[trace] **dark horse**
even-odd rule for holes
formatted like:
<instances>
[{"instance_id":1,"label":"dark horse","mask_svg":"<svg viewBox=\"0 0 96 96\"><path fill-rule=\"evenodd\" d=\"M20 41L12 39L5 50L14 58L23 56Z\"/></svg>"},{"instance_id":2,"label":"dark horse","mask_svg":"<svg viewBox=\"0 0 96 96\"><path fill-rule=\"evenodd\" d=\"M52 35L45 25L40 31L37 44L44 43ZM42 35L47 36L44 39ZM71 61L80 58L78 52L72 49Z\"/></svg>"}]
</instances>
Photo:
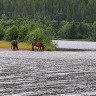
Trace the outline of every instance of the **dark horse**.
<instances>
[{"instance_id":1,"label":"dark horse","mask_svg":"<svg viewBox=\"0 0 96 96\"><path fill-rule=\"evenodd\" d=\"M18 42L16 40L12 40L11 43L11 49L15 50L16 48L18 51Z\"/></svg>"},{"instance_id":2,"label":"dark horse","mask_svg":"<svg viewBox=\"0 0 96 96\"><path fill-rule=\"evenodd\" d=\"M40 42L32 42L32 49L34 52L34 46L38 47L37 51L38 50L40 49L41 52L41 47L44 52L44 45Z\"/></svg>"}]
</instances>

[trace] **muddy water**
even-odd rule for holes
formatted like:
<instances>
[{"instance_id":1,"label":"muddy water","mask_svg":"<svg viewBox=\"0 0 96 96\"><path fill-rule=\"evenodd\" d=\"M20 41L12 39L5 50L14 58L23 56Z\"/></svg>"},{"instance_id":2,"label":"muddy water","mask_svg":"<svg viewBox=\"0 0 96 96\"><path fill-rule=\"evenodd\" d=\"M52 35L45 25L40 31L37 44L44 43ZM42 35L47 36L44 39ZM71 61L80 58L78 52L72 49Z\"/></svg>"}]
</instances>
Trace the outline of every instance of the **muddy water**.
<instances>
[{"instance_id":1,"label":"muddy water","mask_svg":"<svg viewBox=\"0 0 96 96\"><path fill-rule=\"evenodd\" d=\"M96 96L96 51L69 51L59 51L45 52L47 51L42 52L24 51L17 51L5 50L1 50L0 53L0 96Z\"/></svg>"}]
</instances>

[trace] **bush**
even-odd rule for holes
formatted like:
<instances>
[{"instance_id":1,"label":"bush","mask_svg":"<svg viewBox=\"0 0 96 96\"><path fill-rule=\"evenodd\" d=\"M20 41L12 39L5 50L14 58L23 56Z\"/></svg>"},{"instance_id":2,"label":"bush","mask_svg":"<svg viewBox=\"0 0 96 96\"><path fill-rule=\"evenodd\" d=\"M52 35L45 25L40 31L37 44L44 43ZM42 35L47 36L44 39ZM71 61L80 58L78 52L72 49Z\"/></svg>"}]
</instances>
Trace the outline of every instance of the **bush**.
<instances>
[{"instance_id":1,"label":"bush","mask_svg":"<svg viewBox=\"0 0 96 96\"><path fill-rule=\"evenodd\" d=\"M15 39L15 41L18 37L19 31L18 32L18 27L14 25L12 27L7 29L5 33L4 39L10 41Z\"/></svg>"},{"instance_id":2,"label":"bush","mask_svg":"<svg viewBox=\"0 0 96 96\"><path fill-rule=\"evenodd\" d=\"M20 41L24 41L27 34L28 34L28 30L27 27L22 25L21 27L20 25L19 31L18 40Z\"/></svg>"},{"instance_id":3,"label":"bush","mask_svg":"<svg viewBox=\"0 0 96 96\"><path fill-rule=\"evenodd\" d=\"M54 31L52 26L50 25L47 27L46 28L44 32L44 39L43 37L44 41L44 42L48 43L52 42L50 41L53 40L54 36Z\"/></svg>"},{"instance_id":4,"label":"bush","mask_svg":"<svg viewBox=\"0 0 96 96\"><path fill-rule=\"evenodd\" d=\"M60 37L63 38L69 39L69 34L70 36L69 32L70 34L71 24L69 23L67 23L63 26L62 26L58 33L59 33Z\"/></svg>"},{"instance_id":5,"label":"bush","mask_svg":"<svg viewBox=\"0 0 96 96\"><path fill-rule=\"evenodd\" d=\"M91 40L92 40L96 41L96 22L94 22L92 28L92 33Z\"/></svg>"},{"instance_id":6,"label":"bush","mask_svg":"<svg viewBox=\"0 0 96 96\"><path fill-rule=\"evenodd\" d=\"M61 38L68 39L85 39L89 37L90 35L90 30L91 32L90 28L90 24L86 23L78 23L80 24L73 22L71 23L67 22L66 24L62 25L62 26L59 31L59 34Z\"/></svg>"},{"instance_id":7,"label":"bush","mask_svg":"<svg viewBox=\"0 0 96 96\"><path fill-rule=\"evenodd\" d=\"M3 40L4 38L4 31L2 25L0 25L0 40Z\"/></svg>"},{"instance_id":8,"label":"bush","mask_svg":"<svg viewBox=\"0 0 96 96\"><path fill-rule=\"evenodd\" d=\"M34 41L43 42L44 34L43 35L44 31L42 28L37 28L31 32L29 32L31 33L26 36L26 41L30 42L30 43Z\"/></svg>"},{"instance_id":9,"label":"bush","mask_svg":"<svg viewBox=\"0 0 96 96\"><path fill-rule=\"evenodd\" d=\"M78 37L78 38L83 39L85 39L89 37L89 35L90 25L86 23L80 23L77 29Z\"/></svg>"}]
</instances>

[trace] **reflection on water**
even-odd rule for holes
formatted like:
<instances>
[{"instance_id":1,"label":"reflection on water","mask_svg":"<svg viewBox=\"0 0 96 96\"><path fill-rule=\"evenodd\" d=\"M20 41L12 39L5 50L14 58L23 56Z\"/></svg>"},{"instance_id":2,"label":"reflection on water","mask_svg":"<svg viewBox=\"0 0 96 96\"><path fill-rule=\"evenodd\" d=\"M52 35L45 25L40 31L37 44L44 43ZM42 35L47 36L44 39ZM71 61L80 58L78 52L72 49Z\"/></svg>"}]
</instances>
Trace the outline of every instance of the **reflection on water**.
<instances>
[{"instance_id":1,"label":"reflection on water","mask_svg":"<svg viewBox=\"0 0 96 96\"><path fill-rule=\"evenodd\" d=\"M67 52L63 51L45 52L47 51L42 52L24 51L10 51L7 50L3 51L4 50L0 51L0 96L96 96L96 52L94 51L87 51L71 52L73 51Z\"/></svg>"}]
</instances>

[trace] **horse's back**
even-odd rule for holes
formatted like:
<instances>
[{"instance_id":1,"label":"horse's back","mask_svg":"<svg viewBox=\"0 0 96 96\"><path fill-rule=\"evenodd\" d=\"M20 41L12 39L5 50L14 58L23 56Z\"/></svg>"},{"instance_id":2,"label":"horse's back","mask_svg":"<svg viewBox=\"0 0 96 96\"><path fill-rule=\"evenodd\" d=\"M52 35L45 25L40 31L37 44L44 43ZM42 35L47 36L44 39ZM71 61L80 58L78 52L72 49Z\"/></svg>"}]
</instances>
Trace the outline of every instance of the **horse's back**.
<instances>
[{"instance_id":1,"label":"horse's back","mask_svg":"<svg viewBox=\"0 0 96 96\"><path fill-rule=\"evenodd\" d=\"M17 45L17 41L16 40L12 40L11 43L13 45Z\"/></svg>"},{"instance_id":2,"label":"horse's back","mask_svg":"<svg viewBox=\"0 0 96 96\"><path fill-rule=\"evenodd\" d=\"M41 46L42 47L44 51L44 45L40 42L34 41L36 42L32 42L32 50L34 50L34 46L39 47L41 50Z\"/></svg>"},{"instance_id":3,"label":"horse's back","mask_svg":"<svg viewBox=\"0 0 96 96\"><path fill-rule=\"evenodd\" d=\"M34 46L39 46L37 47L41 46L41 43L39 42L32 42L33 47Z\"/></svg>"}]
</instances>

